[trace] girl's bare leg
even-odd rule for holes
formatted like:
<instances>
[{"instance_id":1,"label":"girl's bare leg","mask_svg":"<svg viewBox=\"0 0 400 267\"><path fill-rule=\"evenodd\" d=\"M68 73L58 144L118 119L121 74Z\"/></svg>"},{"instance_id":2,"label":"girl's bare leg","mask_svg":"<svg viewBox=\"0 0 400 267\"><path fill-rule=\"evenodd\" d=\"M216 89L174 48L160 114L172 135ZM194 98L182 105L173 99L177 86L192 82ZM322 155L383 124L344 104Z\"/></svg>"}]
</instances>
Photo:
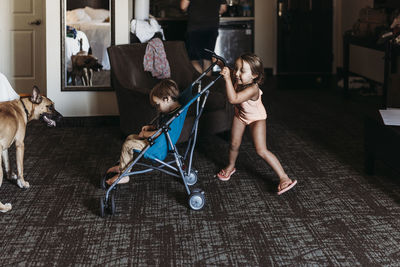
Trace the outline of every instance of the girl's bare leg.
<instances>
[{"instance_id":1,"label":"girl's bare leg","mask_svg":"<svg viewBox=\"0 0 400 267\"><path fill-rule=\"evenodd\" d=\"M290 179L283 169L279 161L274 154L267 149L266 138L266 120L259 120L261 121L256 121L250 124L250 130L257 154L267 162L273 169L278 176L279 176L280 182L279 190L283 189L290 185L291 180ZM287 186L281 186L285 184Z\"/></svg>"},{"instance_id":2,"label":"girl's bare leg","mask_svg":"<svg viewBox=\"0 0 400 267\"><path fill-rule=\"evenodd\" d=\"M235 116L234 117L231 132L231 141L229 153L229 163L224 169L225 173L229 173L234 169L236 160L238 156L239 152L239 150L242 140L246 125L242 122Z\"/></svg>"}]
</instances>

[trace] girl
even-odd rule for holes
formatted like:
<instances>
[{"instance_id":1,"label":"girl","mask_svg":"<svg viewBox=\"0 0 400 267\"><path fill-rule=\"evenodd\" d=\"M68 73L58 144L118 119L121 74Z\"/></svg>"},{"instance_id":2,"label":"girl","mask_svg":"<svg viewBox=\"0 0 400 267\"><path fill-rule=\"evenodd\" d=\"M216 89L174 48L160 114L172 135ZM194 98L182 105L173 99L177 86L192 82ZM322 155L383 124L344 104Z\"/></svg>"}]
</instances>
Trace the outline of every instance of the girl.
<instances>
[{"instance_id":1,"label":"girl","mask_svg":"<svg viewBox=\"0 0 400 267\"><path fill-rule=\"evenodd\" d=\"M232 174L236 173L235 165L243 135L247 125L249 126L253 141L258 155L266 161L273 169L280 179L278 190L278 195L290 190L298 181L290 179L283 169L279 161L272 152L267 149L266 140L266 122L267 114L261 100L262 91L258 87L263 82L264 70L263 65L259 57L253 54L243 54L235 61L234 84L232 81L230 71L228 67L224 67L221 72L225 81L227 97L230 103L235 105L235 115L233 121L231 133L231 141L229 155L229 164L216 175L222 181L228 181Z\"/></svg>"}]
</instances>

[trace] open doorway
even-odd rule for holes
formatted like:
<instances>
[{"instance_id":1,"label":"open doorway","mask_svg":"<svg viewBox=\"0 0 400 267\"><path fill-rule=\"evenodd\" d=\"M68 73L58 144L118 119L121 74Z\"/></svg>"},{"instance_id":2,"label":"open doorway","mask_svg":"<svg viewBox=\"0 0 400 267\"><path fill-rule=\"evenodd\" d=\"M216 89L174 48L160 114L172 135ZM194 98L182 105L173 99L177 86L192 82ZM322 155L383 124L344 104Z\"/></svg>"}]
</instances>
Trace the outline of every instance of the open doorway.
<instances>
[{"instance_id":1,"label":"open doorway","mask_svg":"<svg viewBox=\"0 0 400 267\"><path fill-rule=\"evenodd\" d=\"M278 37L277 72L279 76L285 76L285 79L279 79L285 82L285 86L289 86L293 79L293 85L300 86L325 86L330 80L332 71L333 53L333 0L278 0Z\"/></svg>"}]
</instances>

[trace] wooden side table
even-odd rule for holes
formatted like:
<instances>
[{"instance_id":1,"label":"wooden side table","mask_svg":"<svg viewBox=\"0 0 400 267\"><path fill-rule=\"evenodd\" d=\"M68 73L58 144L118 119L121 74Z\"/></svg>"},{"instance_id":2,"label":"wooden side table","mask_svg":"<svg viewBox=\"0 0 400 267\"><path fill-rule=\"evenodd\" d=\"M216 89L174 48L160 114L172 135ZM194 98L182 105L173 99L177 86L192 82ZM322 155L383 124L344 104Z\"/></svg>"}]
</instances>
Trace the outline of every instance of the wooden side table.
<instances>
[{"instance_id":1,"label":"wooden side table","mask_svg":"<svg viewBox=\"0 0 400 267\"><path fill-rule=\"evenodd\" d=\"M379 45L375 38L359 38L352 35L351 32L346 32L343 37L343 68L344 94L347 95L348 93L349 73L350 75L349 67L350 49L350 45L354 45L384 52L385 53L384 60L384 78L383 89L382 104L382 108L387 108L387 98L388 86L389 74L396 72L396 51L399 50L399 46L393 45L391 41L387 41L383 44Z\"/></svg>"}]
</instances>

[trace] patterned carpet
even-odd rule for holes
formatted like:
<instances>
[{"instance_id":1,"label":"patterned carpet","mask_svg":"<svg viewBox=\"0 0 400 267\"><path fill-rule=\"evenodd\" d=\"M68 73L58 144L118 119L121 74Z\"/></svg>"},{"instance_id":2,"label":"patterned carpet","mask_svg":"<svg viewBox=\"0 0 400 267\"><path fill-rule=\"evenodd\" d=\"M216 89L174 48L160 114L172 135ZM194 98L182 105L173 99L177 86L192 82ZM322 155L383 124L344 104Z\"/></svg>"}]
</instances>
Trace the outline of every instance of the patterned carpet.
<instances>
[{"instance_id":1,"label":"patterned carpet","mask_svg":"<svg viewBox=\"0 0 400 267\"><path fill-rule=\"evenodd\" d=\"M188 209L187 197L182 183L165 174L151 173L132 179L130 183L119 188L116 199L117 214L103 218L98 217L98 204L102 191L99 187L99 180L102 174L118 157L122 142L118 126L75 125L49 129L37 121L28 125L25 147L25 175L32 188L23 190L5 180L0 190L0 198L3 203L12 202L12 211L0 215L0 266L15 265L47 266L51 265L194 266L400 266L400 191L397 171L378 162L375 176L366 176L363 171L362 114L356 102L343 100L336 91L266 91L264 98L268 112L267 137L269 148L277 155L288 174L299 182L294 189L280 196L276 194L278 179L270 168L256 154L247 134L238 159L237 171L229 182L221 182L212 176L226 163L229 144L227 135L208 136L203 133L196 150L194 166L199 170L199 185L206 193L206 207L199 212ZM15 153L13 148L10 156L14 164Z\"/></svg>"}]
</instances>

